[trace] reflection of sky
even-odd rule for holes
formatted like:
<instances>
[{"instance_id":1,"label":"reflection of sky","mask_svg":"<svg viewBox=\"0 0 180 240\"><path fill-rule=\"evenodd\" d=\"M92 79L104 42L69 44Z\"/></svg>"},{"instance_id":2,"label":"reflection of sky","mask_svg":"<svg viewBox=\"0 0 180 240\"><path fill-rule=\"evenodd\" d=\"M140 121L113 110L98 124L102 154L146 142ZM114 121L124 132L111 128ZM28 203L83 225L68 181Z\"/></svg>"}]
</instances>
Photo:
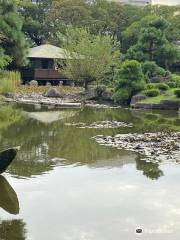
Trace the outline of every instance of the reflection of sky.
<instances>
[{"instance_id":1,"label":"reflection of sky","mask_svg":"<svg viewBox=\"0 0 180 240\"><path fill-rule=\"evenodd\" d=\"M19 199L21 212L19 216L26 223L27 233L27 239L60 240L83 240L85 239L92 240L139 239L178 240L180 235L180 206L179 202L180 196L179 186L180 178L180 167L177 165L162 165L161 168L164 172L164 176L155 181L150 180L144 176L141 171L137 171L134 164L129 164L121 168L115 168L107 170L103 169L92 169L85 167L58 167L53 171L47 174L28 180L15 179L7 176L8 181L16 191ZM145 233L141 236L136 236L134 232L136 227L142 227ZM1 219L8 219L9 215L2 210L0 210Z\"/></svg>"},{"instance_id":2,"label":"reflection of sky","mask_svg":"<svg viewBox=\"0 0 180 240\"><path fill-rule=\"evenodd\" d=\"M169 5L180 4L180 0L153 0L151 1L155 4L168 4Z\"/></svg>"}]
</instances>

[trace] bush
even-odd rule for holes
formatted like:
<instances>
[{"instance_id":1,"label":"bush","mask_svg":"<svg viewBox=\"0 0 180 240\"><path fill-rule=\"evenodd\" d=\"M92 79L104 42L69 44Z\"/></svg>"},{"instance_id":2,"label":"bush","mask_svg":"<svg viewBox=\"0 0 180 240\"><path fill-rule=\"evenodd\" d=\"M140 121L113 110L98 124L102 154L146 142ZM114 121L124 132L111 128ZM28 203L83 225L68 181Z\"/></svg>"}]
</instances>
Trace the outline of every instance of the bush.
<instances>
[{"instance_id":1,"label":"bush","mask_svg":"<svg viewBox=\"0 0 180 240\"><path fill-rule=\"evenodd\" d=\"M180 87L180 75L174 74L171 75L172 81L176 83L176 87Z\"/></svg>"},{"instance_id":2,"label":"bush","mask_svg":"<svg viewBox=\"0 0 180 240\"><path fill-rule=\"evenodd\" d=\"M148 97L154 97L159 95L160 93L161 92L157 89L150 89L145 91L144 90L144 94Z\"/></svg>"},{"instance_id":3,"label":"bush","mask_svg":"<svg viewBox=\"0 0 180 240\"><path fill-rule=\"evenodd\" d=\"M166 71L162 68L158 66L155 62L151 61L145 61L142 65L142 69L145 76L149 79L151 79L153 77L162 76L164 77L166 73Z\"/></svg>"},{"instance_id":4,"label":"bush","mask_svg":"<svg viewBox=\"0 0 180 240\"><path fill-rule=\"evenodd\" d=\"M180 98L180 89L176 89L174 92L176 96L176 97Z\"/></svg>"},{"instance_id":5,"label":"bush","mask_svg":"<svg viewBox=\"0 0 180 240\"><path fill-rule=\"evenodd\" d=\"M148 83L147 85L146 83L145 89L151 89L155 88L155 84L153 83Z\"/></svg>"},{"instance_id":6,"label":"bush","mask_svg":"<svg viewBox=\"0 0 180 240\"><path fill-rule=\"evenodd\" d=\"M125 61L124 61L120 69L116 72L115 79L114 79L117 84L116 90L117 94L115 92L115 99L121 97L120 98L121 103L123 98L124 99L124 103L130 103L130 101L133 95L137 94L139 91L143 90L145 85L144 76L141 68L141 64L138 61L134 60L127 60ZM122 98L121 96L122 94Z\"/></svg>"},{"instance_id":7,"label":"bush","mask_svg":"<svg viewBox=\"0 0 180 240\"><path fill-rule=\"evenodd\" d=\"M165 91L169 89L169 86L167 84L163 83L158 83L157 85L156 83L156 88L158 88L160 90Z\"/></svg>"},{"instance_id":8,"label":"bush","mask_svg":"<svg viewBox=\"0 0 180 240\"><path fill-rule=\"evenodd\" d=\"M129 95L129 93L127 89L119 89L119 90L115 92L112 98L113 99L115 103L126 104L128 103Z\"/></svg>"},{"instance_id":9,"label":"bush","mask_svg":"<svg viewBox=\"0 0 180 240\"><path fill-rule=\"evenodd\" d=\"M176 88L177 84L176 86L176 82L171 81L166 84L171 88Z\"/></svg>"}]
</instances>

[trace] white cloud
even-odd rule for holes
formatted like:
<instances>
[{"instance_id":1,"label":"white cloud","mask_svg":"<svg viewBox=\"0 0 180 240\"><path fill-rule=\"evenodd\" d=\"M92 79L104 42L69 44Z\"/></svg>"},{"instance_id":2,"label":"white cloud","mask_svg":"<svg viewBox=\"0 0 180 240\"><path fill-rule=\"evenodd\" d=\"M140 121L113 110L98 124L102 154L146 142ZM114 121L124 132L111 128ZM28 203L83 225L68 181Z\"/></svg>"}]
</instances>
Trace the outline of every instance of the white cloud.
<instances>
[{"instance_id":1,"label":"white cloud","mask_svg":"<svg viewBox=\"0 0 180 240\"><path fill-rule=\"evenodd\" d=\"M153 0L153 4L168 4L169 5L180 4L180 0Z\"/></svg>"}]
</instances>

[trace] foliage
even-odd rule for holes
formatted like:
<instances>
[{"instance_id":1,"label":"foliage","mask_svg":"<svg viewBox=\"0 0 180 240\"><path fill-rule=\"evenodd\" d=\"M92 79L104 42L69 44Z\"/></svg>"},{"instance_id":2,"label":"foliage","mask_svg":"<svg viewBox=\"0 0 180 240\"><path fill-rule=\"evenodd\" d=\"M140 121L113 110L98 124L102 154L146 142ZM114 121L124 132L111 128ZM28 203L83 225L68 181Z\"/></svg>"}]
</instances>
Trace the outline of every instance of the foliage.
<instances>
[{"instance_id":1,"label":"foliage","mask_svg":"<svg viewBox=\"0 0 180 240\"><path fill-rule=\"evenodd\" d=\"M170 87L168 88L176 88L177 86L176 82L170 81L168 83L167 81L167 85Z\"/></svg>"},{"instance_id":2,"label":"foliage","mask_svg":"<svg viewBox=\"0 0 180 240\"><path fill-rule=\"evenodd\" d=\"M0 62L1 68L3 67L12 61L11 65L16 66L21 66L25 64L26 62L27 45L25 39L24 35L21 30L22 28L22 23L21 18L18 14L16 9L15 2L12 0L6 1L8 0L0 0L0 42L1 46L0 50L3 54L0 58Z\"/></svg>"},{"instance_id":3,"label":"foliage","mask_svg":"<svg viewBox=\"0 0 180 240\"><path fill-rule=\"evenodd\" d=\"M18 3L18 8L19 12L23 19L22 31L23 31L31 43L34 44L39 45L46 41L50 33L51 26L52 22L48 25L46 24L48 23L46 19L52 3L52 0L40 0L36 1L36 4L33 3L33 1L24 0L20 0Z\"/></svg>"},{"instance_id":4,"label":"foliage","mask_svg":"<svg viewBox=\"0 0 180 240\"><path fill-rule=\"evenodd\" d=\"M177 97L180 98L180 89L176 89L174 92Z\"/></svg>"},{"instance_id":5,"label":"foliage","mask_svg":"<svg viewBox=\"0 0 180 240\"><path fill-rule=\"evenodd\" d=\"M112 88L114 87L114 82L113 80L116 73L120 67L120 62L118 62L107 66L102 74L101 81L104 84L109 87L113 87Z\"/></svg>"},{"instance_id":6,"label":"foliage","mask_svg":"<svg viewBox=\"0 0 180 240\"><path fill-rule=\"evenodd\" d=\"M126 104L128 104L128 101L130 97L130 94L128 90L124 88L121 88L117 90L113 95L112 99L113 99L115 103Z\"/></svg>"},{"instance_id":7,"label":"foliage","mask_svg":"<svg viewBox=\"0 0 180 240\"><path fill-rule=\"evenodd\" d=\"M1 70L5 67L11 62L11 58L7 55L4 54L4 51L1 47L0 49L0 70Z\"/></svg>"},{"instance_id":8,"label":"foliage","mask_svg":"<svg viewBox=\"0 0 180 240\"><path fill-rule=\"evenodd\" d=\"M144 80L144 76L141 68L141 64L135 60L125 60L127 61L123 62L122 66L119 71L118 70L115 76L115 80L117 84L117 86L115 94L113 98L116 99L117 99L117 94L119 97L122 93L122 99L124 103L129 103L131 99L131 97L137 93L144 88L145 82Z\"/></svg>"},{"instance_id":9,"label":"foliage","mask_svg":"<svg viewBox=\"0 0 180 240\"><path fill-rule=\"evenodd\" d=\"M169 86L167 84L163 83L159 83L155 84L156 88L158 88L160 90L165 91L169 89Z\"/></svg>"},{"instance_id":10,"label":"foliage","mask_svg":"<svg viewBox=\"0 0 180 240\"><path fill-rule=\"evenodd\" d=\"M142 70L144 74L147 78L147 79L151 79L152 77L159 76L165 76L165 70L157 65L155 62L151 61L144 61L146 62L142 63Z\"/></svg>"},{"instance_id":11,"label":"foliage","mask_svg":"<svg viewBox=\"0 0 180 240\"><path fill-rule=\"evenodd\" d=\"M155 88L155 83L148 83L147 85L146 83L145 89L147 89L147 90Z\"/></svg>"},{"instance_id":12,"label":"foliage","mask_svg":"<svg viewBox=\"0 0 180 240\"><path fill-rule=\"evenodd\" d=\"M154 88L155 89L149 89L144 91L144 94L149 97L154 97L159 95L160 93L160 91L159 90Z\"/></svg>"},{"instance_id":13,"label":"foliage","mask_svg":"<svg viewBox=\"0 0 180 240\"><path fill-rule=\"evenodd\" d=\"M178 61L180 56L178 47L175 46L172 42L168 41L168 40L165 33L169 25L169 24L165 19L158 17L157 17L152 20L149 21L146 27L142 27L139 34L137 43L129 48L127 52L126 57L129 59L135 59L141 61L147 60L150 61L155 61L157 64L167 68L167 69L172 65Z\"/></svg>"},{"instance_id":14,"label":"foliage","mask_svg":"<svg viewBox=\"0 0 180 240\"><path fill-rule=\"evenodd\" d=\"M174 74L171 75L172 81L174 81L175 82L177 87L180 87L180 75Z\"/></svg>"},{"instance_id":15,"label":"foliage","mask_svg":"<svg viewBox=\"0 0 180 240\"><path fill-rule=\"evenodd\" d=\"M4 93L15 92L15 91L20 84L21 82L21 77L19 72L15 71L4 71L0 73L0 93Z\"/></svg>"},{"instance_id":16,"label":"foliage","mask_svg":"<svg viewBox=\"0 0 180 240\"><path fill-rule=\"evenodd\" d=\"M67 51L67 58L66 63L63 68L64 75L69 78L74 80L83 82L86 89L88 83L94 81L99 82L106 67L106 66L110 65L119 60L119 51L116 42L111 39L109 35L95 35L91 34L87 29L81 28L69 28L66 33L66 37L64 41L63 46ZM61 34L59 34L59 38L61 38Z\"/></svg>"},{"instance_id":17,"label":"foliage","mask_svg":"<svg viewBox=\"0 0 180 240\"><path fill-rule=\"evenodd\" d=\"M12 106L7 106L1 105L0 108L0 130L2 129L6 129L11 125L20 121L23 119L23 115L21 111L19 110L14 109Z\"/></svg>"}]
</instances>

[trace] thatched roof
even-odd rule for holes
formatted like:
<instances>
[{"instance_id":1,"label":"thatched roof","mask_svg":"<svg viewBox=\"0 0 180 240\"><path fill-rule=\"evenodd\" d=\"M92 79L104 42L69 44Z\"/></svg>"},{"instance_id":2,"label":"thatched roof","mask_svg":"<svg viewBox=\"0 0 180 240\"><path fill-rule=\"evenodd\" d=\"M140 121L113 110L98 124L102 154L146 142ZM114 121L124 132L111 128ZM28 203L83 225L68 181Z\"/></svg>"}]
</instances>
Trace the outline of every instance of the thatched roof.
<instances>
[{"instance_id":1,"label":"thatched roof","mask_svg":"<svg viewBox=\"0 0 180 240\"><path fill-rule=\"evenodd\" d=\"M66 59L71 57L69 56L68 58L68 54L66 50L49 44L46 44L42 45L35 47L29 49L28 58L42 58L59 59Z\"/></svg>"}]
</instances>

